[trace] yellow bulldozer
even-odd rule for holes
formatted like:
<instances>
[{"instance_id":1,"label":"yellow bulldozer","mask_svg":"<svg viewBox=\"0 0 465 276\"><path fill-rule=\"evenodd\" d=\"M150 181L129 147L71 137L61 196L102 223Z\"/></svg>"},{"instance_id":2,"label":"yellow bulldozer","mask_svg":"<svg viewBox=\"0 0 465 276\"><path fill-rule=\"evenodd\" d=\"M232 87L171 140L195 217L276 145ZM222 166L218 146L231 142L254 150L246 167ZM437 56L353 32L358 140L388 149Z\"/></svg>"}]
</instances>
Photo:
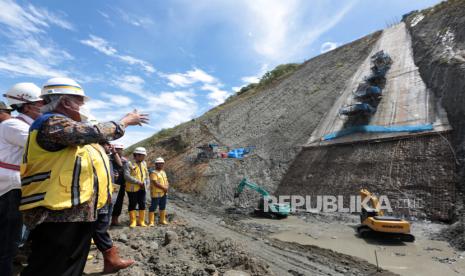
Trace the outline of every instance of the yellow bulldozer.
<instances>
[{"instance_id":1,"label":"yellow bulldozer","mask_svg":"<svg viewBox=\"0 0 465 276\"><path fill-rule=\"evenodd\" d=\"M379 201L377 197L366 189L361 189L360 194L362 202L367 198L368 198L366 206L362 206L361 215L360 213L361 225L356 229L361 238L379 238L392 240L394 239L406 242L414 242L415 238L410 232L411 225L408 221L396 217L388 216L384 216L384 212L379 207Z\"/></svg>"}]
</instances>

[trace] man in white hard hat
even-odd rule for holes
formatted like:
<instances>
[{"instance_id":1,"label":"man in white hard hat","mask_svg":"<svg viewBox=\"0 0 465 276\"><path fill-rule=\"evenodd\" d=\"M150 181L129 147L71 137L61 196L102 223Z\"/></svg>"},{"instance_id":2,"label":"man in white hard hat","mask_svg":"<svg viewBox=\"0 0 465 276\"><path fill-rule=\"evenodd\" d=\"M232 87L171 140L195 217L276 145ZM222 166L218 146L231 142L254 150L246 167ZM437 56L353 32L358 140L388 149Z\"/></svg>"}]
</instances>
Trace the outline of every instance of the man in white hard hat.
<instances>
[{"instance_id":1,"label":"man in white hard hat","mask_svg":"<svg viewBox=\"0 0 465 276\"><path fill-rule=\"evenodd\" d=\"M114 140L123 136L127 126L138 125L148 122L147 116L136 111L127 114L119 121L92 124L86 123L90 115L85 106L87 98L81 86L70 78L52 78L43 85L41 96L46 104L42 108L43 115L36 119L30 129L21 166L21 176L22 194L20 208L23 212L24 222L32 231L30 236L32 245L27 267L21 272L22 276L53 275L82 275L89 251L94 222L97 217L97 211L107 203L112 190L109 161L105 151L97 143ZM107 254L117 254L116 249L112 248Z\"/></svg>"},{"instance_id":2,"label":"man in white hard hat","mask_svg":"<svg viewBox=\"0 0 465 276\"><path fill-rule=\"evenodd\" d=\"M19 114L16 118L23 121L29 125L31 125L35 119L41 115L40 109L43 105L43 99L40 97L41 93L41 89L33 83L25 83L18 83L11 87L3 96L7 99L8 103L13 109L19 113Z\"/></svg>"},{"instance_id":3,"label":"man in white hard hat","mask_svg":"<svg viewBox=\"0 0 465 276\"><path fill-rule=\"evenodd\" d=\"M19 113L15 118L24 122L29 126L41 115L40 109L43 105L43 100L40 96L41 94L41 90L38 86L33 83L26 82L22 82L14 85L3 95L7 100L8 104L13 108L13 110ZM24 243L27 239L29 233L25 226L23 228L21 240L21 243ZM27 140L17 141L20 143L25 144ZM20 159L18 157L17 164L20 164ZM24 126L18 131L22 132Z\"/></svg>"},{"instance_id":4,"label":"man in white hard hat","mask_svg":"<svg viewBox=\"0 0 465 276\"><path fill-rule=\"evenodd\" d=\"M133 153L134 162L127 162L124 167L125 187L129 199L128 209L130 220L130 228L134 228L138 225L143 227L147 226L145 222L145 211L146 191L145 187L149 185L148 169L145 161L144 161L147 154L146 149L142 147L136 147ZM138 219L136 217L136 210L139 210Z\"/></svg>"},{"instance_id":5,"label":"man in white hard hat","mask_svg":"<svg viewBox=\"0 0 465 276\"><path fill-rule=\"evenodd\" d=\"M165 162L163 158L159 157L154 161L155 165L155 170L150 172L151 194L151 205L149 209L149 226L155 226L155 212L158 206L159 210L159 224L164 225L168 224L166 220L166 213L167 195L169 184L167 176L164 170L164 166Z\"/></svg>"},{"instance_id":6,"label":"man in white hard hat","mask_svg":"<svg viewBox=\"0 0 465 276\"><path fill-rule=\"evenodd\" d=\"M115 179L114 183L119 186L119 190L113 208L111 226L120 226L118 219L121 214L122 210L125 193L124 165L129 161L123 156L124 145L115 143L113 145L114 150L113 157L114 155L113 162L111 158L113 165L113 169L115 173Z\"/></svg>"},{"instance_id":7,"label":"man in white hard hat","mask_svg":"<svg viewBox=\"0 0 465 276\"><path fill-rule=\"evenodd\" d=\"M12 261L16 254L21 235L22 218L19 209L21 194L20 163L23 151L28 135L28 130L29 126L25 123L11 116L12 108L0 100L0 275L12 275Z\"/></svg>"}]
</instances>

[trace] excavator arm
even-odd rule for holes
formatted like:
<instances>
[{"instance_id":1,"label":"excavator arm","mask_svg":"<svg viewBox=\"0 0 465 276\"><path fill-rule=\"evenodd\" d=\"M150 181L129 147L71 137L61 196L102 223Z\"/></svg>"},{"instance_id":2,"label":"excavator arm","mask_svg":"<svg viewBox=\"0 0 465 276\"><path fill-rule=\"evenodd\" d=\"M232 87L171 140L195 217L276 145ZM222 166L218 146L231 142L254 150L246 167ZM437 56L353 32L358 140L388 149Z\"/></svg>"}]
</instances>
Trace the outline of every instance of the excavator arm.
<instances>
[{"instance_id":1,"label":"excavator arm","mask_svg":"<svg viewBox=\"0 0 465 276\"><path fill-rule=\"evenodd\" d=\"M377 197L366 189L361 189L360 192L361 199L362 203L368 196L369 200L369 204L373 210L375 210L378 216L383 216L384 214L384 213L381 209L380 211L379 201Z\"/></svg>"},{"instance_id":2,"label":"excavator arm","mask_svg":"<svg viewBox=\"0 0 465 276\"><path fill-rule=\"evenodd\" d=\"M246 177L245 179L244 177L236 189L234 196L234 198L238 198L243 191L246 187L257 192L265 198L269 196L270 195L266 190L254 183L247 181Z\"/></svg>"}]
</instances>

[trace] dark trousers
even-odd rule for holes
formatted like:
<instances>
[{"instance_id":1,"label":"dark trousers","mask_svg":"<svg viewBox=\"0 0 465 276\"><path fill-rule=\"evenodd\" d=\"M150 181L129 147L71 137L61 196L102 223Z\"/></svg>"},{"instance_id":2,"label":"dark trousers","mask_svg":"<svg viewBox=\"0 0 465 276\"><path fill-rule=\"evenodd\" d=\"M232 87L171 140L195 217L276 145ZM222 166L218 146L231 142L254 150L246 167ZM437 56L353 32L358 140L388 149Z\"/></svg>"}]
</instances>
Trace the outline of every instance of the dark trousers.
<instances>
[{"instance_id":1,"label":"dark trousers","mask_svg":"<svg viewBox=\"0 0 465 276\"><path fill-rule=\"evenodd\" d=\"M18 248L21 236L22 220L22 216L19 210L19 206L21 197L21 190L15 189L6 193L0 197L0 275L12 275L12 263Z\"/></svg>"},{"instance_id":2,"label":"dark trousers","mask_svg":"<svg viewBox=\"0 0 465 276\"><path fill-rule=\"evenodd\" d=\"M166 193L163 197L159 197L151 198L151 205L149 209L150 212L155 212L158 206L160 211L161 209L161 211L166 209L167 197Z\"/></svg>"},{"instance_id":3,"label":"dark trousers","mask_svg":"<svg viewBox=\"0 0 465 276\"><path fill-rule=\"evenodd\" d=\"M120 185L119 191L114 205L113 208L112 216L113 216L117 217L121 215L123 204L125 193L125 185L123 184L124 185Z\"/></svg>"},{"instance_id":4,"label":"dark trousers","mask_svg":"<svg viewBox=\"0 0 465 276\"><path fill-rule=\"evenodd\" d=\"M92 237L96 246L100 252L104 252L113 247L113 243L108 231L110 224L110 220L112 212L111 204L109 204L108 209L103 212L99 212L97 219L94 223L94 225Z\"/></svg>"},{"instance_id":5,"label":"dark trousers","mask_svg":"<svg viewBox=\"0 0 465 276\"><path fill-rule=\"evenodd\" d=\"M146 198L146 193L145 189L140 189L139 191L135 192L127 192L128 196L129 203L128 206L128 211L139 210L144 210L146 209L145 202ZM138 205L138 209L137 207Z\"/></svg>"},{"instance_id":6,"label":"dark trousers","mask_svg":"<svg viewBox=\"0 0 465 276\"><path fill-rule=\"evenodd\" d=\"M38 225L31 233L31 253L28 260L28 265L21 274L21 276L81 276L84 269L89 251L93 227L93 222L61 222L57 223L48 222Z\"/></svg>"}]
</instances>

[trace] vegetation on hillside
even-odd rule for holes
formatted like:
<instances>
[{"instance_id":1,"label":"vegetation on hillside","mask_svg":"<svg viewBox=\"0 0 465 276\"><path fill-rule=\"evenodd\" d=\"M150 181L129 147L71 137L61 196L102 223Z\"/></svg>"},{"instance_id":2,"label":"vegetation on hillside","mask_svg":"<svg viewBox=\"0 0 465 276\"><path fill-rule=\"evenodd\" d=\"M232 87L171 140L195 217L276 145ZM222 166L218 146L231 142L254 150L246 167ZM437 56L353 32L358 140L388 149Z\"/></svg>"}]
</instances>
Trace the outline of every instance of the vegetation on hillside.
<instances>
[{"instance_id":1,"label":"vegetation on hillside","mask_svg":"<svg viewBox=\"0 0 465 276\"><path fill-rule=\"evenodd\" d=\"M260 89L261 89L285 77L294 72L299 68L301 64L294 63L290 63L288 64L283 64L278 66L272 70L265 73L262 77L258 83L252 83L240 89L237 93L239 95L251 90Z\"/></svg>"}]
</instances>

